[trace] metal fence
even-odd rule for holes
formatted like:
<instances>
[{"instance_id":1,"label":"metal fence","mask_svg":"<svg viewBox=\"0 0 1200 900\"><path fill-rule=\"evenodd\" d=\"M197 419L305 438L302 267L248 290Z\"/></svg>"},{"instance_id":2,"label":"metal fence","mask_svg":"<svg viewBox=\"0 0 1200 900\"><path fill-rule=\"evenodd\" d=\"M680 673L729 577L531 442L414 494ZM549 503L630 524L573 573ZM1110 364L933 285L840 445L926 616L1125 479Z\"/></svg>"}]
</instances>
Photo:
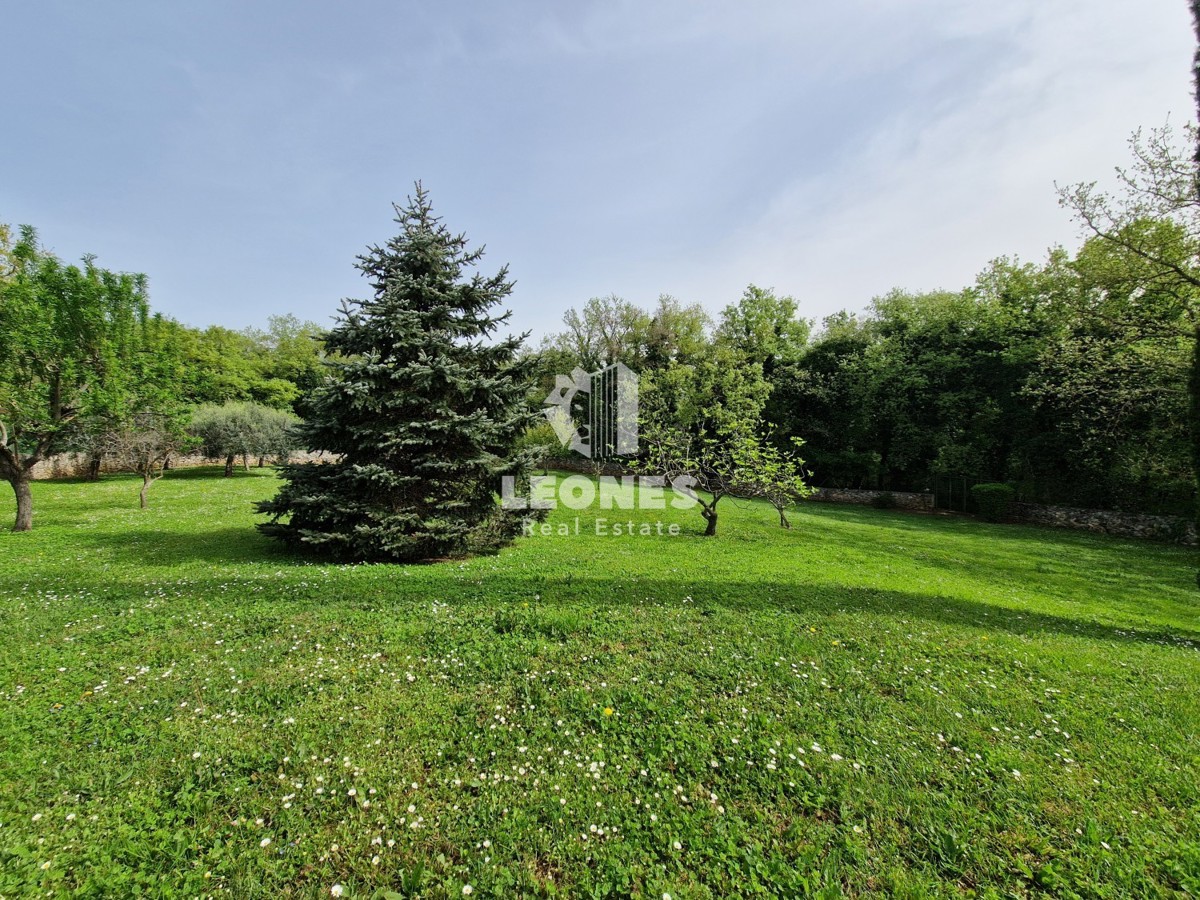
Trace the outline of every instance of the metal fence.
<instances>
[{"instance_id":1,"label":"metal fence","mask_svg":"<svg viewBox=\"0 0 1200 900\"><path fill-rule=\"evenodd\" d=\"M947 475L933 475L934 509L973 513L977 512L976 507L971 495L971 487L982 482L982 479L969 476Z\"/></svg>"}]
</instances>

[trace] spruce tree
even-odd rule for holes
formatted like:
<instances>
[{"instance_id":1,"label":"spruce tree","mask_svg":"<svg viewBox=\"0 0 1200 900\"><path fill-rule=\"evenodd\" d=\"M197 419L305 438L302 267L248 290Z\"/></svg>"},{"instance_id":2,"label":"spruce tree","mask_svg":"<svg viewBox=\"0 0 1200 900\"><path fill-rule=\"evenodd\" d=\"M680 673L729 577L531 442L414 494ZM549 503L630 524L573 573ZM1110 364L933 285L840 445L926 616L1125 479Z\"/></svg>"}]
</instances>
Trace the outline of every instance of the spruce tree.
<instances>
[{"instance_id":1,"label":"spruce tree","mask_svg":"<svg viewBox=\"0 0 1200 900\"><path fill-rule=\"evenodd\" d=\"M372 246L356 263L374 291L368 300L343 300L340 314L325 340L330 377L306 399L307 417L299 428L300 444L330 459L283 466L283 486L275 498L258 505L272 519L258 527L267 534L333 558L360 561L413 561L449 557L497 547L516 535L520 520L500 510L496 497L503 475L523 476L527 462L515 448L531 417L526 398L532 376L531 364L517 357L524 336L490 339L512 314L493 310L512 290L506 266L490 278L473 271L484 249L469 250L465 236L452 234L434 214L420 182L405 208L395 206L400 232L383 246Z\"/></svg>"}]
</instances>

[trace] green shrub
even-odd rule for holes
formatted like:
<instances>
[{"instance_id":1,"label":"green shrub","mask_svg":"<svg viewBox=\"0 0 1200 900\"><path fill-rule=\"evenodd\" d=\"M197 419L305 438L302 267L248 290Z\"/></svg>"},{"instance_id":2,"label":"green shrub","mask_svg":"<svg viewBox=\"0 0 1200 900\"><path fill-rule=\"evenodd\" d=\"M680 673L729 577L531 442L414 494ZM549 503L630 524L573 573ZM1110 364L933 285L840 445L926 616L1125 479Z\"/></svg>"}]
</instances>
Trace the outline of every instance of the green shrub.
<instances>
[{"instance_id":1,"label":"green shrub","mask_svg":"<svg viewBox=\"0 0 1200 900\"><path fill-rule=\"evenodd\" d=\"M298 442L293 429L299 420L291 413L251 402L231 401L222 405L202 404L193 411L190 431L200 441L203 454L209 458L226 460L226 475L231 475L236 457L241 456L248 469L251 457L272 457L285 463Z\"/></svg>"},{"instance_id":2,"label":"green shrub","mask_svg":"<svg viewBox=\"0 0 1200 900\"><path fill-rule=\"evenodd\" d=\"M981 483L971 487L970 494L979 516L987 521L998 521L1007 516L1016 497L1016 492L1010 485L999 483Z\"/></svg>"},{"instance_id":3,"label":"green shrub","mask_svg":"<svg viewBox=\"0 0 1200 900\"><path fill-rule=\"evenodd\" d=\"M885 491L878 494L870 500L870 505L877 509L893 509L899 506L893 492Z\"/></svg>"},{"instance_id":4,"label":"green shrub","mask_svg":"<svg viewBox=\"0 0 1200 900\"><path fill-rule=\"evenodd\" d=\"M517 450L524 450L532 449L536 451L541 465L554 460L575 457L576 455L560 441L549 422L542 420L529 427L526 431L517 441Z\"/></svg>"}]
</instances>

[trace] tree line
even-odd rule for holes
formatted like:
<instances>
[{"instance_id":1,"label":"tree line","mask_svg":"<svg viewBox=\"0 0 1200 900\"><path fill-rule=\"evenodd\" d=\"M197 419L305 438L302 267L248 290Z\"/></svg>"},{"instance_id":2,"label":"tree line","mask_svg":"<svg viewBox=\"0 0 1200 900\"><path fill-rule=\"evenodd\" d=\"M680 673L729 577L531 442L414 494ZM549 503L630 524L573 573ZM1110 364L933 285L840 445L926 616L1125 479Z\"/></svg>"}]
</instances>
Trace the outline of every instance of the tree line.
<instances>
[{"instance_id":1,"label":"tree line","mask_svg":"<svg viewBox=\"0 0 1200 900\"><path fill-rule=\"evenodd\" d=\"M367 301L349 301L330 333L291 317L272 318L266 330L193 329L150 311L145 277L103 270L92 257L70 266L42 249L32 228L0 229L0 472L17 494L17 529L31 527L29 479L35 464L65 449L118 456L143 476L143 497L171 454L198 445L227 464L281 454L290 435L341 460L335 467L286 469L287 490L262 510L275 517L267 530L300 543L338 545L354 558L376 558L375 549L347 544L337 522L352 522L354 534L382 534L387 558L415 558L430 548L448 554L467 538L487 546L489 476L525 470L514 454L545 453L557 438L537 414L560 374L621 362L641 373L643 453L630 463L661 474L687 474L708 493L700 507L714 534L720 498L732 494L768 498L780 512L815 485L925 491L938 473L1008 483L1029 500L1162 513L1194 511L1200 458L1200 203L1195 128L1187 128L1182 146L1168 129L1133 138L1133 162L1110 195L1087 183L1064 189L1059 197L1091 235L1074 254L1057 247L1040 264L998 258L963 290L914 293L897 289L872 301L862 313L842 312L811 323L793 298L753 285L714 319L701 307L664 295L649 309L614 296L591 299L532 352L517 338L488 343L508 315L488 313L511 289L504 268L491 280L469 273L479 257L434 217L423 192L397 214L402 233L358 261L376 294ZM469 528L433 514L434 506L470 510ZM354 482L350 505L334 514L334 496ZM520 389L524 406L513 408L512 392ZM308 501L327 495L321 512Z\"/></svg>"},{"instance_id":2,"label":"tree line","mask_svg":"<svg viewBox=\"0 0 1200 900\"><path fill-rule=\"evenodd\" d=\"M1200 458L1200 235L1192 127L1181 141L1166 129L1132 139L1133 166L1118 172L1118 191L1110 195L1087 183L1062 190L1061 199L1090 235L1075 254L1057 247L1039 264L997 258L965 289L914 292L897 289L870 302L864 312L838 312L817 324L803 317L797 300L753 285L714 319L701 308L664 295L649 309L614 296L595 298L564 315L563 328L545 339L538 354L542 390L553 384L553 374L619 361L642 373L652 401L643 426L656 427L664 401L695 432L719 430L721 416L760 421L777 451L790 450L800 440L814 485L925 492L939 473L1009 484L1028 501L1167 514L1193 515Z\"/></svg>"}]
</instances>

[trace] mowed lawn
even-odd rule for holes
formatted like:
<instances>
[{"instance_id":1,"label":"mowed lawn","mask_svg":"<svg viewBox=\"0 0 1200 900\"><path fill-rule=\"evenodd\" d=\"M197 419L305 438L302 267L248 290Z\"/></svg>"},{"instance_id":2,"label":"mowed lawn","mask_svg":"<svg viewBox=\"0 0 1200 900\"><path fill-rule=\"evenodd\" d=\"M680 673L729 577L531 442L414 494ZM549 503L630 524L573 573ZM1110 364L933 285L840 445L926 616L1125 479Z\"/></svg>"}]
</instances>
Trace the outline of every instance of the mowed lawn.
<instances>
[{"instance_id":1,"label":"mowed lawn","mask_svg":"<svg viewBox=\"0 0 1200 900\"><path fill-rule=\"evenodd\" d=\"M768 506L724 503L718 537L704 538L696 510L597 515L681 523L682 535L597 536L589 513L577 534L527 537L498 556L421 566L334 566L295 561L255 531L252 503L275 490L269 469L225 478L209 470L174 473L151 489L151 510L138 510L134 480L36 484L34 533L0 535L0 896L450 897L1025 896L1166 896L1200 892L1200 605L1195 552L1161 545L872 509L805 505L785 532ZM574 513L557 511L549 521L573 525Z\"/></svg>"}]
</instances>

